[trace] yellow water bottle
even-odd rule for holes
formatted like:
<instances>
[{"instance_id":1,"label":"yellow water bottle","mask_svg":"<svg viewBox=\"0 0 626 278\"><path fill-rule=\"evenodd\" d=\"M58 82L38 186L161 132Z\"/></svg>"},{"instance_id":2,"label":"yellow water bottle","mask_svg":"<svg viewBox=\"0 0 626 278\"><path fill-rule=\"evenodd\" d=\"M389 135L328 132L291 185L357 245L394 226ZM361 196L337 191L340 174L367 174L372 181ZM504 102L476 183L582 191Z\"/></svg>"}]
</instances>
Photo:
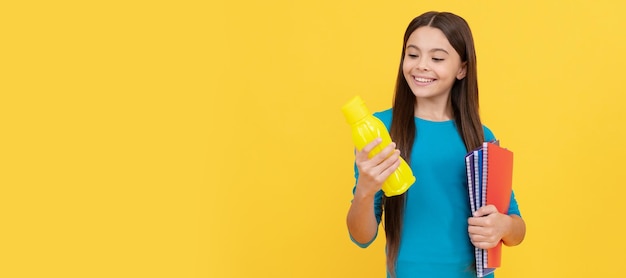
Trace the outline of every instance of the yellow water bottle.
<instances>
[{"instance_id":1,"label":"yellow water bottle","mask_svg":"<svg viewBox=\"0 0 626 278\"><path fill-rule=\"evenodd\" d=\"M375 139L380 137L383 141L373 149L369 154L370 158L377 154L388 145L392 142L389 134L384 124L370 113L363 100L357 95L342 107L342 111L348 123L352 129L352 139L358 151L362 150L364 146L371 142ZM401 162L399 167L394 171L382 185L382 189L386 196L395 196L406 192L409 188L416 180L409 166L404 159L400 157Z\"/></svg>"}]
</instances>

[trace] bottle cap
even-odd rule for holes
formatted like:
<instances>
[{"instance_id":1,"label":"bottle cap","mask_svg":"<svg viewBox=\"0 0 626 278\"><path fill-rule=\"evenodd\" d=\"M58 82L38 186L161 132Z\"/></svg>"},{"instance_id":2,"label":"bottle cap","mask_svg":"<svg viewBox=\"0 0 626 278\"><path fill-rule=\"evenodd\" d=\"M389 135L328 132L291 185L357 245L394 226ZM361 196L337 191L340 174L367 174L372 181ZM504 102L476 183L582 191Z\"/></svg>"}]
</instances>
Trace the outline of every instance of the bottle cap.
<instances>
[{"instance_id":1,"label":"bottle cap","mask_svg":"<svg viewBox=\"0 0 626 278\"><path fill-rule=\"evenodd\" d=\"M353 98L342 107L342 111L345 117L348 124L352 124L362 119L370 114L363 100L360 96L356 96Z\"/></svg>"}]
</instances>

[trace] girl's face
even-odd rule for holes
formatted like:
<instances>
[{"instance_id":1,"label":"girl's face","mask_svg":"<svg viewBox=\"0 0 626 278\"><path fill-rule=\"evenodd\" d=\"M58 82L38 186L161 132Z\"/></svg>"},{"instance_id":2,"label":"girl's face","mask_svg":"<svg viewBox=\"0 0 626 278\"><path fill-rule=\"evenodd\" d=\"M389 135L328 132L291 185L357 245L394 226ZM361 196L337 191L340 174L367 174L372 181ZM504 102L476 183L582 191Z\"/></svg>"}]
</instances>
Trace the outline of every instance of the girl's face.
<instances>
[{"instance_id":1,"label":"girl's face","mask_svg":"<svg viewBox=\"0 0 626 278\"><path fill-rule=\"evenodd\" d=\"M443 32L436 28L425 26L417 29L411 34L405 47L405 55L403 59L403 72L406 80L413 93L417 99L423 98L432 99L448 99L454 80L464 78L466 73L466 63L462 62L459 55L450 44Z\"/></svg>"}]
</instances>

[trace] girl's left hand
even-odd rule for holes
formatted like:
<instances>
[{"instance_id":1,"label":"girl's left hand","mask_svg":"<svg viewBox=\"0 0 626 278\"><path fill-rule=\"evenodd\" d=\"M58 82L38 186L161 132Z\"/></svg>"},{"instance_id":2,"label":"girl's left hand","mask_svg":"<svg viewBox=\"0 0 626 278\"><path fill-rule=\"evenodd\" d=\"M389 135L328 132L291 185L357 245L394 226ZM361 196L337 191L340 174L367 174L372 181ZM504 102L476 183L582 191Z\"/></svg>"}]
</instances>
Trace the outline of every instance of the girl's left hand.
<instances>
[{"instance_id":1,"label":"girl's left hand","mask_svg":"<svg viewBox=\"0 0 626 278\"><path fill-rule=\"evenodd\" d=\"M512 223L511 217L507 215L499 213L494 205L488 205L483 207L482 207L472 214L474 215L468 219L468 230L470 239L474 246L484 249L488 249L496 246L510 231Z\"/></svg>"}]
</instances>

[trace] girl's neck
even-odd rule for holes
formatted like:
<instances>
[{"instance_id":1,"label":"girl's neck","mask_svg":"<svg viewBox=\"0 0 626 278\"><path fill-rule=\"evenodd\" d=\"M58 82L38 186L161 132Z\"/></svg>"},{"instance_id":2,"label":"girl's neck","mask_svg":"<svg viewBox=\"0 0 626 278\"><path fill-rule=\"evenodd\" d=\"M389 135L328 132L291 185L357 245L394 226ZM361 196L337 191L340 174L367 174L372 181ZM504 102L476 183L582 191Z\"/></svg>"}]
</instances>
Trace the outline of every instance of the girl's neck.
<instances>
[{"instance_id":1,"label":"girl's neck","mask_svg":"<svg viewBox=\"0 0 626 278\"><path fill-rule=\"evenodd\" d=\"M439 122L440 121L445 121L453 119L453 115L452 106L449 98L441 100L425 99L418 99L416 105L415 112L415 116L422 119Z\"/></svg>"}]
</instances>

